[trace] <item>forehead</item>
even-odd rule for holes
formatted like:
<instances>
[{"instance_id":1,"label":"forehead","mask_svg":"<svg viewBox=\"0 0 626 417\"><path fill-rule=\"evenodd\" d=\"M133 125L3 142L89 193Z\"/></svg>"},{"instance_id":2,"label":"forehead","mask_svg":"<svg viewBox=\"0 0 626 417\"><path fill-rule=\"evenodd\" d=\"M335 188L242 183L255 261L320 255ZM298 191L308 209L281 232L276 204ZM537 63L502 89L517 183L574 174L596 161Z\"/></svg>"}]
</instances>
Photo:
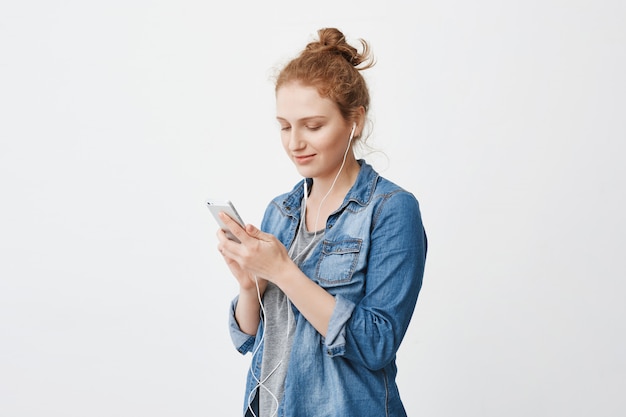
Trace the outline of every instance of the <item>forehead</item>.
<instances>
[{"instance_id":1,"label":"forehead","mask_svg":"<svg viewBox=\"0 0 626 417\"><path fill-rule=\"evenodd\" d=\"M305 85L296 82L293 82L282 85L276 92L276 117L288 120L296 120L309 117L317 116L334 117L341 116L337 104L329 98L321 97L316 87Z\"/></svg>"}]
</instances>

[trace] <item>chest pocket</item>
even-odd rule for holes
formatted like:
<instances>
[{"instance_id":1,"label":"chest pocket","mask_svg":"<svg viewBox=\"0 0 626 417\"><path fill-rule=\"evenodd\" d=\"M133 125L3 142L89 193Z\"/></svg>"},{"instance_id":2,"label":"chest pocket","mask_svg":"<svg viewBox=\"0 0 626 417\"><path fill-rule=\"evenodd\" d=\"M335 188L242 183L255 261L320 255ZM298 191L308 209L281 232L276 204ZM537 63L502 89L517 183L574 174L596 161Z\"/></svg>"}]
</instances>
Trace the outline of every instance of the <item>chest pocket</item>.
<instances>
[{"instance_id":1,"label":"chest pocket","mask_svg":"<svg viewBox=\"0 0 626 417\"><path fill-rule=\"evenodd\" d=\"M322 253L316 269L316 277L319 283L327 285L335 285L345 283L350 281L357 265L362 243L362 239L348 239L337 242L332 242L324 240L322 243Z\"/></svg>"}]
</instances>

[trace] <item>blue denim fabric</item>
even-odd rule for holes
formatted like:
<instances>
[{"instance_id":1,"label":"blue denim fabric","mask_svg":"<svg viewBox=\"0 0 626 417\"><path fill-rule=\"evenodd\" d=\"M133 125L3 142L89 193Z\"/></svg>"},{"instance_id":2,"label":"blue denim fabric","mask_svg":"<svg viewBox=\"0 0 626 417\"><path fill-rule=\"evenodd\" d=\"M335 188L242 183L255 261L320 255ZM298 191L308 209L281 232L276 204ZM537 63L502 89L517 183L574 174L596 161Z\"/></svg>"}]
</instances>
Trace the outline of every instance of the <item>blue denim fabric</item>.
<instances>
[{"instance_id":1,"label":"blue denim fabric","mask_svg":"<svg viewBox=\"0 0 626 417\"><path fill-rule=\"evenodd\" d=\"M412 317L422 282L427 249L427 240L423 227L418 202L412 194L383 178L361 159L361 169L357 179L340 208L328 218L324 239L300 267L304 273L335 297L336 303L326 337L322 337L295 308L296 328L285 385L284 396L277 416L300 417L353 417L374 416L397 417L406 416L396 383L396 354ZM293 190L274 199L268 206L260 228L276 236L288 249L293 242L300 219L303 185L301 181ZM262 324L254 337L241 332L234 318L236 298L230 306L230 332L236 348L243 354L254 351L262 336ZM246 385L244 413L257 382L250 372L257 376L261 375L262 345L253 357Z\"/></svg>"}]
</instances>

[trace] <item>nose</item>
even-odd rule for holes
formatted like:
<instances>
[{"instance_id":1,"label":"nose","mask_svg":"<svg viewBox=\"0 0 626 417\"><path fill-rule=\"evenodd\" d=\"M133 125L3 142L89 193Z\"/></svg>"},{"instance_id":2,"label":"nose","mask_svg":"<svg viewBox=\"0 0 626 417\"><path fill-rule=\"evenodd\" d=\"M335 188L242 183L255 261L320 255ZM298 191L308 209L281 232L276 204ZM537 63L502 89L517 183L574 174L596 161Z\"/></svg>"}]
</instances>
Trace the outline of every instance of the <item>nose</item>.
<instances>
[{"instance_id":1,"label":"nose","mask_svg":"<svg viewBox=\"0 0 626 417\"><path fill-rule=\"evenodd\" d=\"M304 142L300 131L296 128L291 128L288 134L288 148L292 151L296 151L301 149L305 147L305 142Z\"/></svg>"}]
</instances>

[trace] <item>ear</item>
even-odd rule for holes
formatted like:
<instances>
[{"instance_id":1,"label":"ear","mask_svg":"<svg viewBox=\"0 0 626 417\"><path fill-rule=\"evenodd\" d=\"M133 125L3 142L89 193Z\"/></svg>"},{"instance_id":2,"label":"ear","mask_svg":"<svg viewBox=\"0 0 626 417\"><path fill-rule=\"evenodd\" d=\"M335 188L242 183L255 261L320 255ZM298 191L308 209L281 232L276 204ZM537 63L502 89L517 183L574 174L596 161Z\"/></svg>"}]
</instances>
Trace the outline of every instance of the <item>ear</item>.
<instances>
[{"instance_id":1,"label":"ear","mask_svg":"<svg viewBox=\"0 0 626 417\"><path fill-rule=\"evenodd\" d=\"M354 135L355 138L360 138L363 131L366 119L365 114L365 109L362 105L356 109L355 109L353 122L354 121L356 123L356 127Z\"/></svg>"}]
</instances>

